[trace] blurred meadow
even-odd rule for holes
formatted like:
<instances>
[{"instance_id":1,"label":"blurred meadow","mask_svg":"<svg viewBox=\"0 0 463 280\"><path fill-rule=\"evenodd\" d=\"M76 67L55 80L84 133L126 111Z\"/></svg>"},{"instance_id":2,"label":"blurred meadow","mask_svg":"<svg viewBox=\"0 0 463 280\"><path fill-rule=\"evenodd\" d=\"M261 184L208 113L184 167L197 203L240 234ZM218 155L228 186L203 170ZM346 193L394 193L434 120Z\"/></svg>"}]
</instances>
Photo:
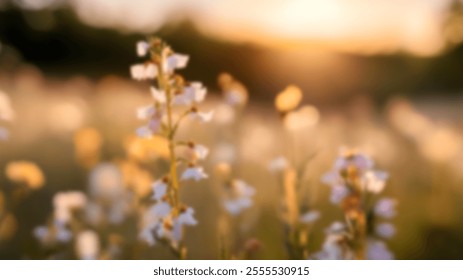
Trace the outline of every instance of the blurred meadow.
<instances>
[{"instance_id":1,"label":"blurred meadow","mask_svg":"<svg viewBox=\"0 0 463 280\"><path fill-rule=\"evenodd\" d=\"M186 247L188 259L389 258L402 259L463 259L463 2L458 0L354 1L327 0L209 1L0 0L0 172L0 259L163 259L182 258ZM209 177L202 180L181 180L180 200L193 210L197 226L187 219L180 239L160 233L158 227L166 227L166 220L144 232L146 212L153 203L153 189L172 168L169 139L156 135L144 139L135 133L144 121L137 119L137 108L153 103L149 83L132 80L130 67L139 61L136 44L151 34L164 39L177 53L189 55L188 66L174 66L187 81L201 81L208 93L200 109L214 112L211 121L203 124L187 119L179 127L176 138L188 141L186 149L205 145L207 157L200 163ZM333 168L347 184L352 175L361 187L337 200L334 193L340 185L323 179ZM375 204L382 197L393 198L396 215L380 214L378 210L364 208L369 191ZM372 229L374 213L390 220L382 230ZM358 159L368 158L367 168L348 161L358 152ZM363 235L347 234L364 220ZM245 188L237 195L228 193L236 184ZM384 177L368 172L374 168L388 173ZM60 199L73 211L59 211ZM363 200L360 206L349 200L349 195ZM336 163L341 157L347 167L338 169ZM346 224L340 229L332 226L336 220ZM147 41L152 53L158 41ZM372 175L378 189L368 185ZM178 152L188 158L191 150Z\"/></svg>"}]
</instances>

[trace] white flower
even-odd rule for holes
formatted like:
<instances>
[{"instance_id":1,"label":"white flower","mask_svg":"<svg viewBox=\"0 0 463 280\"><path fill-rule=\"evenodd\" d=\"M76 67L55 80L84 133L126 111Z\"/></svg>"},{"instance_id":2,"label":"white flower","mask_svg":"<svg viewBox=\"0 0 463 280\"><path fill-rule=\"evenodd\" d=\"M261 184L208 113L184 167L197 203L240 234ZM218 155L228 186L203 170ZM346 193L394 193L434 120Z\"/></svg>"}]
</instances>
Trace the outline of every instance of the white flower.
<instances>
[{"instance_id":1,"label":"white flower","mask_svg":"<svg viewBox=\"0 0 463 280\"><path fill-rule=\"evenodd\" d=\"M168 239L175 244L174 245L182 239L182 232L183 226L187 225L189 226L193 226L197 224L197 222L193 215L194 215L194 209L190 207L182 209L180 214L177 218L170 217L165 219L162 224L158 227L157 232L158 237Z\"/></svg>"},{"instance_id":2,"label":"white flower","mask_svg":"<svg viewBox=\"0 0 463 280\"><path fill-rule=\"evenodd\" d=\"M153 192L153 199L157 200L161 200L165 195L167 191L167 185L165 181L163 180L158 180L152 184Z\"/></svg>"},{"instance_id":3,"label":"white flower","mask_svg":"<svg viewBox=\"0 0 463 280\"><path fill-rule=\"evenodd\" d=\"M174 105L181 105L190 106L194 104L199 103L203 101L207 93L207 89L199 82L193 82L190 84L191 85L184 88L182 93L175 96L173 102Z\"/></svg>"},{"instance_id":4,"label":"white flower","mask_svg":"<svg viewBox=\"0 0 463 280\"><path fill-rule=\"evenodd\" d=\"M304 223L309 224L313 223L320 218L320 212L318 211L313 210L303 214L300 218L300 222Z\"/></svg>"},{"instance_id":5,"label":"white flower","mask_svg":"<svg viewBox=\"0 0 463 280\"><path fill-rule=\"evenodd\" d=\"M363 177L362 178L362 185L363 189L369 192L376 194L380 193L384 189L388 175L386 172L376 171L367 171Z\"/></svg>"},{"instance_id":6,"label":"white flower","mask_svg":"<svg viewBox=\"0 0 463 280\"><path fill-rule=\"evenodd\" d=\"M376 203L374 210L375 214L381 217L386 218L390 218L394 217L396 213L395 208L396 204L397 204L396 200L388 198L383 198Z\"/></svg>"},{"instance_id":7,"label":"white flower","mask_svg":"<svg viewBox=\"0 0 463 280\"><path fill-rule=\"evenodd\" d=\"M343 170L350 166L354 166L355 167L361 171L364 171L373 168L374 164L372 160L366 155L360 153L348 154L346 153L348 152L340 152L348 155L343 155L338 157L335 162L333 168L336 172L337 171Z\"/></svg>"},{"instance_id":8,"label":"white flower","mask_svg":"<svg viewBox=\"0 0 463 280\"><path fill-rule=\"evenodd\" d=\"M138 41L136 45L136 50L137 54L139 57L143 57L143 56L147 55L148 51L150 46L149 45L146 41Z\"/></svg>"},{"instance_id":9,"label":"white flower","mask_svg":"<svg viewBox=\"0 0 463 280\"><path fill-rule=\"evenodd\" d=\"M159 202L152 206L149 210L150 214L154 217L164 218L165 217L170 213L171 209L171 207L169 203L162 201L163 202Z\"/></svg>"},{"instance_id":10,"label":"white flower","mask_svg":"<svg viewBox=\"0 0 463 280\"><path fill-rule=\"evenodd\" d=\"M209 152L209 149L205 146L199 144L195 144L193 148L193 152L196 159L202 160L206 158Z\"/></svg>"},{"instance_id":11,"label":"white flower","mask_svg":"<svg viewBox=\"0 0 463 280\"><path fill-rule=\"evenodd\" d=\"M333 170L328 172L323 175L321 181L325 184L333 186L336 185L343 184L343 180L341 176L340 175L340 170Z\"/></svg>"},{"instance_id":12,"label":"white flower","mask_svg":"<svg viewBox=\"0 0 463 280\"><path fill-rule=\"evenodd\" d=\"M269 163L269 167L268 167L271 172L277 172L285 170L288 166L289 164L286 158L282 156L280 156L274 159Z\"/></svg>"},{"instance_id":13,"label":"white flower","mask_svg":"<svg viewBox=\"0 0 463 280\"><path fill-rule=\"evenodd\" d=\"M330 200L333 204L337 204L341 202L349 193L349 189L343 185L334 185L331 187L331 191Z\"/></svg>"},{"instance_id":14,"label":"white flower","mask_svg":"<svg viewBox=\"0 0 463 280\"><path fill-rule=\"evenodd\" d=\"M147 228L143 228L139 234L139 239L144 241L150 246L152 246L156 244L155 237L154 238L153 228L149 227L145 227Z\"/></svg>"},{"instance_id":15,"label":"white flower","mask_svg":"<svg viewBox=\"0 0 463 280\"><path fill-rule=\"evenodd\" d=\"M141 138L148 138L152 137L155 133L159 132L160 128L161 128L162 122L160 119L156 118L152 118L149 122L148 125L143 126L138 128L136 131L137 136Z\"/></svg>"},{"instance_id":16,"label":"white flower","mask_svg":"<svg viewBox=\"0 0 463 280\"><path fill-rule=\"evenodd\" d=\"M162 104L166 103L167 97L165 91L157 89L156 87L152 86L150 88L151 94L154 100L159 103Z\"/></svg>"},{"instance_id":17,"label":"white flower","mask_svg":"<svg viewBox=\"0 0 463 280\"><path fill-rule=\"evenodd\" d=\"M86 198L84 194L80 192L76 191L70 191L68 192L61 192L56 194L53 199L54 207L54 213L55 219L58 223L65 224L70 221L71 215L71 210L79 208L83 208L86 203Z\"/></svg>"},{"instance_id":18,"label":"white flower","mask_svg":"<svg viewBox=\"0 0 463 280\"><path fill-rule=\"evenodd\" d=\"M368 240L367 243L367 259L372 260L390 260L394 259L394 255L388 250L386 245L384 242L376 240Z\"/></svg>"},{"instance_id":19,"label":"white flower","mask_svg":"<svg viewBox=\"0 0 463 280\"><path fill-rule=\"evenodd\" d=\"M203 167L197 166L192 166L194 167L189 167L183 172L181 176L181 180L184 180L193 179L196 181L198 181L205 178L208 178L208 176L204 171Z\"/></svg>"},{"instance_id":20,"label":"white flower","mask_svg":"<svg viewBox=\"0 0 463 280\"><path fill-rule=\"evenodd\" d=\"M342 235L334 234L328 234L326 237L322 247L322 250L314 255L315 259L326 260L349 260L354 258L353 252L349 251L342 247L340 243L340 239L342 239Z\"/></svg>"},{"instance_id":21,"label":"white flower","mask_svg":"<svg viewBox=\"0 0 463 280\"><path fill-rule=\"evenodd\" d=\"M57 224L55 229L56 231L56 235L55 237L57 241L62 242L68 242L71 240L72 236L72 232L64 227L65 226L58 225Z\"/></svg>"},{"instance_id":22,"label":"white flower","mask_svg":"<svg viewBox=\"0 0 463 280\"><path fill-rule=\"evenodd\" d=\"M180 69L185 68L187 64L189 59L189 55L177 54L177 53L169 56L165 61L163 65L163 70L167 73L171 73L176 69Z\"/></svg>"},{"instance_id":23,"label":"white flower","mask_svg":"<svg viewBox=\"0 0 463 280\"><path fill-rule=\"evenodd\" d=\"M100 248L100 244L98 235L94 231L90 230L87 230L82 232L77 235L76 243L76 247L75 247L77 255L80 259L88 260L92 260L97 259L99 252Z\"/></svg>"},{"instance_id":24,"label":"white flower","mask_svg":"<svg viewBox=\"0 0 463 280\"><path fill-rule=\"evenodd\" d=\"M41 243L47 243L55 241L62 242L64 243L69 242L72 238L72 232L64 227L59 225L56 225L54 229L52 230L45 226L40 226L35 228L33 232L34 237L38 239Z\"/></svg>"},{"instance_id":25,"label":"white flower","mask_svg":"<svg viewBox=\"0 0 463 280\"><path fill-rule=\"evenodd\" d=\"M336 221L332 223L329 228L324 231L328 234L329 234L332 233L330 234L338 233L342 232L346 230L346 225L343 223L339 221Z\"/></svg>"},{"instance_id":26,"label":"white flower","mask_svg":"<svg viewBox=\"0 0 463 280\"><path fill-rule=\"evenodd\" d=\"M132 78L136 80L142 80L153 79L157 77L158 71L155 65L151 63L150 63L146 65L144 64L136 64L131 66L130 70Z\"/></svg>"},{"instance_id":27,"label":"white flower","mask_svg":"<svg viewBox=\"0 0 463 280\"><path fill-rule=\"evenodd\" d=\"M181 226L184 225L188 225L193 226L197 224L197 220L194 217L194 209L190 207L181 210L181 212L176 221L176 225L177 224Z\"/></svg>"},{"instance_id":28,"label":"white flower","mask_svg":"<svg viewBox=\"0 0 463 280\"><path fill-rule=\"evenodd\" d=\"M190 113L190 118L194 120L198 120L204 123L206 122L210 122L213 116L213 111L206 112L202 112L197 111Z\"/></svg>"},{"instance_id":29,"label":"white flower","mask_svg":"<svg viewBox=\"0 0 463 280\"><path fill-rule=\"evenodd\" d=\"M144 106L137 108L137 118L141 120L145 120L153 116L156 112L155 108L151 105L146 105L148 106Z\"/></svg>"},{"instance_id":30,"label":"white flower","mask_svg":"<svg viewBox=\"0 0 463 280\"><path fill-rule=\"evenodd\" d=\"M376 226L375 231L378 235L384 238L390 238L394 236L396 231L395 226L389 223L381 223Z\"/></svg>"},{"instance_id":31,"label":"white flower","mask_svg":"<svg viewBox=\"0 0 463 280\"><path fill-rule=\"evenodd\" d=\"M226 186L225 197L223 203L225 209L232 215L238 215L244 209L251 207L253 202L251 198L255 193L255 189L242 180L233 180L230 184Z\"/></svg>"},{"instance_id":32,"label":"white flower","mask_svg":"<svg viewBox=\"0 0 463 280\"><path fill-rule=\"evenodd\" d=\"M171 207L169 203L161 201L157 203L152 206L144 213L142 221L142 227L139 236L140 239L145 241L151 246L155 244L154 232L158 230L160 226L161 228L162 219L168 216L171 211Z\"/></svg>"}]
</instances>

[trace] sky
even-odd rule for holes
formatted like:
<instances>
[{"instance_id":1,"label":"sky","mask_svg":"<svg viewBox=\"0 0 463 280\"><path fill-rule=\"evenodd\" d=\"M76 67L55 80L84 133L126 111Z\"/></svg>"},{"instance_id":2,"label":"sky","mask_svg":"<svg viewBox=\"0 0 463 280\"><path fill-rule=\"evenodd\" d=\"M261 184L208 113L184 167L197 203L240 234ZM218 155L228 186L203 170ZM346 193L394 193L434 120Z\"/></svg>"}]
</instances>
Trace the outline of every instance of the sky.
<instances>
[{"instance_id":1,"label":"sky","mask_svg":"<svg viewBox=\"0 0 463 280\"><path fill-rule=\"evenodd\" d=\"M388 53L403 51L417 55L427 56L439 53L444 46L443 28L446 12L451 0L251 0L110 0L12 0L25 9L39 9L50 7L70 6L84 23L92 26L118 29L126 32L151 33L168 24L190 19L204 33L225 40L235 42L249 42L274 47L295 47L304 48L308 46L359 53Z\"/></svg>"}]
</instances>

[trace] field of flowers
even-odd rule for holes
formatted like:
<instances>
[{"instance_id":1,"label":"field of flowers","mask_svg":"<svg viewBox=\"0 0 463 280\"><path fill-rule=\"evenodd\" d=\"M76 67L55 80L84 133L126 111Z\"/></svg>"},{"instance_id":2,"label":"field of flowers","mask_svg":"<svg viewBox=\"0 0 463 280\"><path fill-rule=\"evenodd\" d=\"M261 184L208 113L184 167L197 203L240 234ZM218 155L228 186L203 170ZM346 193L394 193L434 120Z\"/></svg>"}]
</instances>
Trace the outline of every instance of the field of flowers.
<instances>
[{"instance_id":1,"label":"field of flowers","mask_svg":"<svg viewBox=\"0 0 463 280\"><path fill-rule=\"evenodd\" d=\"M229 73L218 73L217 84L221 92L208 93L206 85L183 76L182 71L189 63L189 54L180 54L159 38L151 37L133 44L139 60L128 66L127 79L109 75L95 83L80 76L65 80L46 79L35 67L24 65L16 71L0 73L1 164L0 207L0 257L10 259L392 259L462 258L463 233L462 188L463 161L461 101L438 104L437 100L421 103L398 96L391 98L386 104L378 105L367 98L356 98L343 107L318 108L304 101L301 89L293 83L282 89L275 89L273 106L250 102L253 93Z\"/></svg>"}]
</instances>

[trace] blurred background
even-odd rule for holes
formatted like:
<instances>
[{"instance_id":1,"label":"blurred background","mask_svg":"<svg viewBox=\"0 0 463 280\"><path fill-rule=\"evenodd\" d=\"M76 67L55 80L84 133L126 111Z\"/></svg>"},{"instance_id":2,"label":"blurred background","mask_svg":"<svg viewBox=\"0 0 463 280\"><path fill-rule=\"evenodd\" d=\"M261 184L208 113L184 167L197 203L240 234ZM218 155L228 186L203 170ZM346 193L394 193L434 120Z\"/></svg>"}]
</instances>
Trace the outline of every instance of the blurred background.
<instances>
[{"instance_id":1,"label":"blurred background","mask_svg":"<svg viewBox=\"0 0 463 280\"><path fill-rule=\"evenodd\" d=\"M341 146L356 147L372 156L378 168L390 173L386 194L398 200L397 235L388 242L397 259L463 259L463 44L463 1L455 0L259 0L253 1L171 0L113 0L0 0L0 90L10 97L15 118L3 125L9 130L9 140L0 143L0 165L2 169L12 162L26 161L35 163L43 173L43 187L32 192L10 213L14 217L0 225L0 257L8 259L45 258L42 247L32 234L34 228L45 223L53 212L52 197L56 192L66 190L87 190L89 170L99 162L125 163L142 162L144 169L152 171L149 176L137 169L144 177L130 187L143 190L152 179L161 176L156 168L150 170L148 162L162 160L162 151L156 148L149 160L133 151L133 134L139 123L134 114L138 106L149 103L150 95L147 86L130 80L129 66L137 62L135 43L150 33L163 38L178 52L190 55L189 66L181 72L189 80L203 81L209 91L207 107L219 109L222 101L217 79L221 72L229 72L248 89L249 101L239 121L231 126L220 109L213 123L205 127L185 127L181 133L211 147L211 157L205 167L211 171L220 160L239 162L239 175L257 189L255 204L242 219L243 235L261 240L262 246L256 258L271 259L286 258L278 212L278 185L267 169L270 160L288 151L282 132L295 134L299 140L291 145L302 155L315 155L309 165L306 177L312 206L323 213L313 237L315 251L323 241L323 229L336 219L342 219L342 212L329 202L329 188L320 182L321 175L330 169ZM214 191L214 180L185 189L184 199L196 208L200 226L190 229L188 240L192 259L216 259L217 243L217 227L213 209L221 208ZM283 125L274 107L274 97L289 84L297 85L303 91L303 103L315 106L320 116L295 131ZM137 249L137 257L127 254L120 258L170 258L164 249ZM1 172L0 183L7 192L16 187L8 172ZM240 127L232 141L218 132L228 127ZM95 154L94 163L82 162L81 149ZM117 230L121 236L133 236L130 222Z\"/></svg>"}]
</instances>

